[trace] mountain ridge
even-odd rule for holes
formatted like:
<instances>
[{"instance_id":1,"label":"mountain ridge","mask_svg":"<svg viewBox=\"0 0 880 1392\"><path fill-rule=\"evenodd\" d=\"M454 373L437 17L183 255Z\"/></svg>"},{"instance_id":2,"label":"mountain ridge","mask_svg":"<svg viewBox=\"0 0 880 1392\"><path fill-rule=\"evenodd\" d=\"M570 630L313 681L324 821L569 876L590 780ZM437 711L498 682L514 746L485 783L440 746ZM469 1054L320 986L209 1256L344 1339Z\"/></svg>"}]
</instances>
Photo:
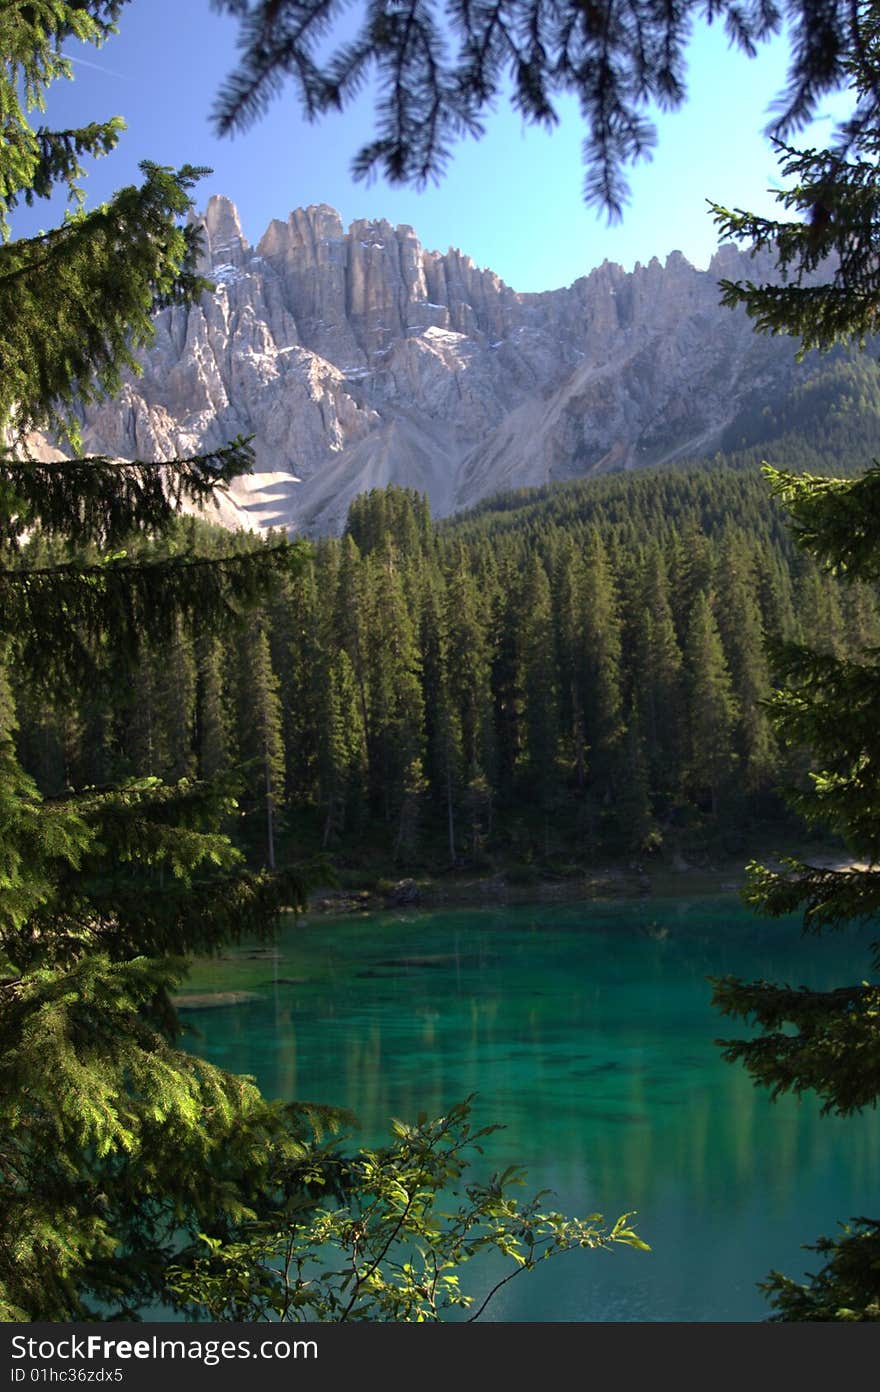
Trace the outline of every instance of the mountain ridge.
<instances>
[{"instance_id":1,"label":"mountain ridge","mask_svg":"<svg viewBox=\"0 0 880 1392\"><path fill-rule=\"evenodd\" d=\"M197 305L166 308L156 316L156 341L140 356L142 375L127 379L118 398L82 410L82 434L87 452L160 460L219 446L237 433L254 436L256 475L235 484L219 515L228 525L279 526L313 532L340 530L352 498L366 489L395 482L427 493L434 515L448 515L498 491L712 452L750 392L787 390L808 376L809 364L797 365L792 341L757 337L744 313L720 308L717 280L772 273L770 258L753 259L730 245L719 248L707 271L696 270L679 251L628 271L607 260L565 289L519 293L458 250L425 251L411 226L356 219L345 232L339 214L323 203L272 221L254 248L244 239L234 203L216 194L196 220L204 230L201 269L216 285Z\"/></svg>"}]
</instances>

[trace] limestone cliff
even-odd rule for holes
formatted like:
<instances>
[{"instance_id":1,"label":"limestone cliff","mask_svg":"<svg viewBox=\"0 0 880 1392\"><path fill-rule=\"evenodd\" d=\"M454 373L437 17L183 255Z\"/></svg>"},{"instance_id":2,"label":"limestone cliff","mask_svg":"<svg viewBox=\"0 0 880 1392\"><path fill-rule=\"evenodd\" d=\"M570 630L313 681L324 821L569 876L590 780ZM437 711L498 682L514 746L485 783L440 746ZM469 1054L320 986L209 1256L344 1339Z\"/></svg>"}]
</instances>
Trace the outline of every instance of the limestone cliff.
<instances>
[{"instance_id":1,"label":"limestone cliff","mask_svg":"<svg viewBox=\"0 0 880 1392\"><path fill-rule=\"evenodd\" d=\"M258 474L236 485L222 520L320 530L339 529L354 494L393 481L428 492L435 515L447 514L497 490L712 451L746 394L766 381L778 390L798 374L791 341L757 338L745 316L719 308L718 277L757 273L755 264L731 247L721 248L707 273L696 270L678 253L628 272L608 261L567 288L540 294L519 294L457 250L424 252L412 227L357 220L345 233L338 214L325 204L296 210L284 221L272 221L255 249L243 238L236 209L227 198L212 197L203 216L205 270L217 287L195 307L165 309L156 319L156 341L118 399L87 410L83 419L86 448L125 457L166 458L216 445L241 432L254 437Z\"/></svg>"}]
</instances>

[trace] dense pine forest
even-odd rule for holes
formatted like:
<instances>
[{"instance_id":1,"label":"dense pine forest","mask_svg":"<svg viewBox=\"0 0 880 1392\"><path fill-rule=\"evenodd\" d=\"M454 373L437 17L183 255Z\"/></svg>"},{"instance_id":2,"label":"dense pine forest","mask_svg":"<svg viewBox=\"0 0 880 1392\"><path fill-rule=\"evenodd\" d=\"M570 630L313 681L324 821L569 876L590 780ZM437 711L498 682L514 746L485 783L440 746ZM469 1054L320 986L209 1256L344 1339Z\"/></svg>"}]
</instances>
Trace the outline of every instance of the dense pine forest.
<instances>
[{"instance_id":1,"label":"dense pine forest","mask_svg":"<svg viewBox=\"0 0 880 1392\"><path fill-rule=\"evenodd\" d=\"M191 191L204 169L140 163L142 181L85 210L80 160L112 151L123 125L119 117L55 132L31 121L52 82L73 76L68 40L104 43L127 0L49 0L0 6L0 302L0 1134L0 1321L131 1321L163 1314L235 1322L435 1321L474 1304L473 1320L514 1276L565 1250L647 1246L629 1220L544 1212L546 1189L520 1203L521 1164L460 1183L495 1121L471 1129L473 1092L452 1104L438 1089L475 1078L502 1115L534 1130L545 1099L550 1169L594 1207L597 1174L633 1177L626 1163L584 1164L591 1156L639 1154L637 1197L670 1214L665 1243L686 1317L729 1316L737 1246L751 1264L785 1197L815 1213L834 1180L824 1139L804 1170L800 1130L764 1149L755 1109L713 1084L707 1018L678 990L686 967L720 1013L748 1035L716 1042L770 1096L814 1094L823 1113L858 1114L880 1097L878 944L813 976L807 953L732 952L729 912L671 934L638 904L632 939L651 949L642 972L601 909L521 956L507 990L490 952L447 951L451 914L416 916L430 954L377 958L375 939L410 936L411 920L312 925L323 978L280 976L279 916L304 905L318 873L363 882L461 867L527 884L608 863L738 864L755 849L743 897L765 918L800 914L807 933L875 926L880 908L880 463L880 371L834 345L871 340L880 320L880 187L877 180L879 9L870 2L816 27L815 4L792 5L792 66L776 129L785 138L846 75L856 102L840 147L802 152L780 145L787 224L711 204L721 234L772 252L779 275L766 284L721 281L722 302L807 349L832 350L792 394L772 399L761 380L712 459L515 493L438 524L417 492L394 486L356 500L341 538L232 535L183 514L252 468L251 440L180 459L33 458L34 431L61 432L77 450L80 402L113 397L151 336L155 308L204 296ZM368 26L329 81L312 59L313 24L291 37L287 20L319 17L324 0L214 3L242 21L241 66L219 93L218 130L247 126L293 63L309 115L346 103L367 60L377 59L388 126L358 160L420 183L446 161L446 141L487 104L510 52L466 12L458 69L447 65L445 27ZM577 90L589 123L587 196L615 213L626 191L620 173L651 133L637 115L652 93L680 101L690 5L629 30L581 8L553 50L531 42L515 102L528 122L554 116L547 94ZM780 1320L850 1322L880 1319L880 1220L861 1216L814 1240L807 1282L773 1272L761 1286ZM353 1150L347 1101L387 1109L426 1090L440 1114L393 1121L391 1146ZM193 956L235 945L256 990L178 994ZM49 233L13 238L5 216L58 187L71 213ZM852 865L770 856L809 829L836 834ZM458 1269L484 1249L507 1265L479 1302L459 1288ZM217 1008L218 1057L179 1045L192 1006ZM583 1318L667 1318L662 1306L602 1304L577 1277ZM225 1064L261 1058L261 1035L278 1061L276 1101ZM721 0L731 34L748 51L776 22ZM875 1143L846 1158L862 1214L877 1183ZM406 992L357 970L359 939ZM355 952L342 977L326 947L351 927ZM392 1035L406 1069L388 1090ZM710 1260L702 1283L691 1252L704 1237ZM295 1100L320 1075L327 1103ZM729 1170L712 1168L733 1124ZM514 957L526 935L499 928ZM604 936L614 973L597 975Z\"/></svg>"},{"instance_id":2,"label":"dense pine forest","mask_svg":"<svg viewBox=\"0 0 880 1392\"><path fill-rule=\"evenodd\" d=\"M780 467L863 458L880 441L878 371L871 361L837 359L808 386L794 416L791 401L740 419L728 434L740 450L697 464L589 480L502 497L435 526L420 494L394 487L355 500L343 536L303 542L303 564L247 624L192 641L183 634L120 676L100 643L81 657L91 670L88 699L50 700L26 675L34 667L25 650L14 678L20 756L48 795L148 776L174 781L238 770L240 814L231 830L257 863L279 864L321 849L350 880L459 867L482 871L503 867L524 882L543 873L569 873L609 856L639 860L656 853L698 861L744 853L759 835L798 836L779 789L806 776L806 756L778 746L762 704L771 686L774 641L801 638L840 657L880 642L880 613L872 588L840 584L797 548L756 464L766 454ZM193 519L182 522L179 544L210 556L229 546L229 535ZM27 562L36 566L50 549L37 535ZM236 542L243 550L265 544L242 532ZM809 425L813 414L824 423L822 438Z\"/></svg>"}]
</instances>

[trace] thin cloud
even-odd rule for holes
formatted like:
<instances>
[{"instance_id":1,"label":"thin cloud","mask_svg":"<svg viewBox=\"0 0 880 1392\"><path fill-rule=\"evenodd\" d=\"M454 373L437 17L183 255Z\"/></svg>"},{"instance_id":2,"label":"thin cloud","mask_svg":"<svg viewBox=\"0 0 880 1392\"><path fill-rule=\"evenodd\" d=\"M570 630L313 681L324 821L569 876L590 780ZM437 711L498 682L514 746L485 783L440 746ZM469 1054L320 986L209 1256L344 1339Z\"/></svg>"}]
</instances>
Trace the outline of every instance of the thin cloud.
<instances>
[{"instance_id":1,"label":"thin cloud","mask_svg":"<svg viewBox=\"0 0 880 1392\"><path fill-rule=\"evenodd\" d=\"M66 53L62 55L76 65L83 66L105 74L113 76L122 80L128 80L127 76L109 68L75 56Z\"/></svg>"}]
</instances>

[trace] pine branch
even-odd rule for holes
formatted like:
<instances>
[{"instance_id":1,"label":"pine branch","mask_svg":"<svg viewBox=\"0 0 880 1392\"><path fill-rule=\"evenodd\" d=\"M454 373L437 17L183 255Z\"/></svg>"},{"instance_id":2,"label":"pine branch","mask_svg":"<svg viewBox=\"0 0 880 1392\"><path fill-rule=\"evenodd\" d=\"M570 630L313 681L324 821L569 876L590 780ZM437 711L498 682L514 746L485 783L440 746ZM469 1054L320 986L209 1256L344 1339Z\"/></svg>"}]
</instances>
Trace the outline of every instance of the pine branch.
<instances>
[{"instance_id":1,"label":"pine branch","mask_svg":"<svg viewBox=\"0 0 880 1392\"><path fill-rule=\"evenodd\" d=\"M32 203L35 197L48 197L57 183L67 184L68 195L79 203L83 196L78 182L84 172L79 163L80 155L98 156L112 149L124 124L117 118L105 123L94 123L78 130L55 132L33 129L26 112L44 108L44 92L55 79L73 77L72 64L62 51L63 42L70 37L99 46L115 30L115 22L126 0L72 0L68 4L43 2L34 4L6 4L0 17L0 106L4 155L0 181L0 240L6 240L9 234L6 213L18 205L22 194L26 203Z\"/></svg>"},{"instance_id":2,"label":"pine branch","mask_svg":"<svg viewBox=\"0 0 880 1392\"><path fill-rule=\"evenodd\" d=\"M12 542L26 524L38 523L43 534L63 536L72 546L116 547L129 539L133 531L162 536L174 525L183 501L202 508L220 492L225 492L230 482L251 470L254 458L249 437L238 436L223 448L168 461L116 460L100 456L46 462L14 459L0 454L0 486L6 484L10 490L8 531Z\"/></svg>"},{"instance_id":3,"label":"pine branch","mask_svg":"<svg viewBox=\"0 0 880 1392\"><path fill-rule=\"evenodd\" d=\"M841 1234L834 1239L822 1237L806 1249L822 1255L826 1259L819 1271L800 1284L774 1270L760 1287L777 1313L770 1317L773 1322L880 1322L880 1295L877 1284L877 1273L880 1268L880 1222L862 1217L841 1225Z\"/></svg>"},{"instance_id":4,"label":"pine branch","mask_svg":"<svg viewBox=\"0 0 880 1392\"><path fill-rule=\"evenodd\" d=\"M84 952L102 951L117 962L138 954L156 958L214 954L244 938L266 941L274 938L281 915L305 909L307 894L317 879L328 879L327 866L316 862L271 873L218 874L210 878L180 880L164 887L140 874L125 878L123 866L115 877L94 878L86 867L84 875L59 883L58 897L45 912L38 911L29 918L28 935L9 948L9 960L22 970L32 969L38 961L62 964L78 960Z\"/></svg>"},{"instance_id":5,"label":"pine branch","mask_svg":"<svg viewBox=\"0 0 880 1392\"><path fill-rule=\"evenodd\" d=\"M36 159L28 178L19 189L10 188L8 181L4 198L0 199L0 209L14 210L22 200L29 207L38 199L48 199L52 196L58 183L66 183L69 195L80 208L84 201L84 193L79 183L86 173L80 162L81 157L97 158L112 153L126 125L121 118L116 117L104 123L93 122L82 128L58 131L41 128L35 131Z\"/></svg>"},{"instance_id":6,"label":"pine branch","mask_svg":"<svg viewBox=\"0 0 880 1392\"><path fill-rule=\"evenodd\" d=\"M835 479L763 467L773 494L790 514L792 531L799 547L823 560L827 567L851 580L858 579L870 582L880 581L880 553L877 546L877 537L880 533L880 465L876 461L855 479Z\"/></svg>"},{"instance_id":7,"label":"pine branch","mask_svg":"<svg viewBox=\"0 0 880 1392\"><path fill-rule=\"evenodd\" d=\"M834 1111L845 1116L875 1103L880 1087L880 987L864 983L823 992L759 982L746 983L734 977L712 978L714 1006L724 1014L751 1020L763 1031L757 1038L742 1040L717 1040L727 1061L742 1062L757 1084L768 1088L773 1099L786 1092L815 1092L823 1101L823 1112Z\"/></svg>"},{"instance_id":8,"label":"pine branch","mask_svg":"<svg viewBox=\"0 0 880 1392\"><path fill-rule=\"evenodd\" d=\"M787 859L784 871L772 871L752 861L747 867L749 879L743 895L745 902L770 917L781 917L798 912L802 913L804 933L819 934L827 930L843 931L858 927L873 927L880 912L880 871L868 869L832 869ZM875 969L880 970L880 942L872 947Z\"/></svg>"},{"instance_id":9,"label":"pine branch","mask_svg":"<svg viewBox=\"0 0 880 1392\"><path fill-rule=\"evenodd\" d=\"M657 134L648 108L676 109L686 97L687 48L695 19L722 19L731 43L750 56L782 27L782 12L774 0L714 0L708 7L696 0L658 6L650 0L618 0L613 4L557 4L542 0L410 0L364 0L344 40L332 46L333 31L342 14L341 0L213 0L214 8L239 19L241 61L220 92L213 119L219 134L245 129L258 119L291 78L303 111L310 118L348 105L375 74L375 130L355 155L352 170L361 178L380 168L389 179L421 184L442 174L453 144L464 135L482 134L481 120L512 72L512 103L528 119L548 126L556 121L555 98L566 93L576 97L587 128L584 150L586 198L616 217L629 193L622 167L649 156ZM866 48L864 7L823 0L793 0L785 9L791 26L792 60L787 87L777 102L772 131L785 138L808 122L821 96L842 86ZM861 134L873 124L869 101L859 101L848 124Z\"/></svg>"},{"instance_id":10,"label":"pine branch","mask_svg":"<svg viewBox=\"0 0 880 1392\"><path fill-rule=\"evenodd\" d=\"M19 660L38 682L55 689L114 680L141 651L171 641L179 632L216 634L240 620L246 609L272 592L282 576L296 574L304 557L303 545L284 542L245 553L216 557L177 556L137 561L111 558L102 564L81 566L74 562L54 566L0 570L0 632L13 643Z\"/></svg>"},{"instance_id":11,"label":"pine branch","mask_svg":"<svg viewBox=\"0 0 880 1392\"><path fill-rule=\"evenodd\" d=\"M185 165L178 172L143 161L144 185L120 190L109 203L91 213L73 216L64 235L46 242L0 247L0 320L4 325L4 369L0 390L0 423L17 438L43 426L77 443L77 425L71 413L74 402L91 402L120 390L123 369L138 370L135 352L153 339L152 315L157 304L179 295L189 302L211 284L193 273L198 229L176 225L192 206L189 191L205 171Z\"/></svg>"}]
</instances>

